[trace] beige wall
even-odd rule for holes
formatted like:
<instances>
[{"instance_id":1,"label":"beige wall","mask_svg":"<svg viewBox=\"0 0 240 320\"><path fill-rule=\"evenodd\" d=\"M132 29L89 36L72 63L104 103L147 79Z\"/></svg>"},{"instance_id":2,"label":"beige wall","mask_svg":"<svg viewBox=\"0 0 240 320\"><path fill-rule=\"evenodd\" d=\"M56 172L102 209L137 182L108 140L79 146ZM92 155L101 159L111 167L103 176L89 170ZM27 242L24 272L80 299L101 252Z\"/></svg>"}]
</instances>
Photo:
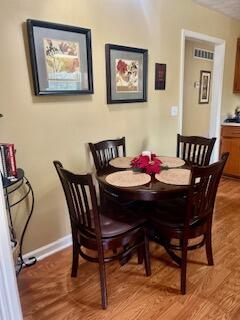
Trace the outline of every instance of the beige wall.
<instances>
[{"instance_id":1,"label":"beige wall","mask_svg":"<svg viewBox=\"0 0 240 320\"><path fill-rule=\"evenodd\" d=\"M181 28L183 28L221 38L226 40L226 52L223 101L223 113L233 108L239 101L239 96L232 94L233 75L236 45L236 40L240 33L240 23L197 5L190 0L117 0L44 0L40 1L24 0L2 1L0 14L1 28L1 49L0 53L1 69L0 86L1 106L0 113L4 113L0 128L1 141L15 142L17 150L17 161L19 166L24 168L35 190L36 202L34 214L25 241L25 252L47 244L69 233L69 225L62 191L52 164L53 159L60 159L68 169L80 172L90 170L89 155L86 145L88 141L98 141L102 139L119 137L125 135L127 140L127 153L134 155L143 149L150 148L161 154L174 154L178 119L170 117L170 107L178 104L179 94L180 42ZM30 18L90 28L92 32L93 66L95 95L61 97L37 97L32 94L31 77L24 22ZM142 103L107 106L106 100L104 43L112 43L149 49L148 103ZM167 63L167 85L165 91L154 91L154 62Z\"/></svg>"},{"instance_id":2,"label":"beige wall","mask_svg":"<svg viewBox=\"0 0 240 320\"><path fill-rule=\"evenodd\" d=\"M200 86L200 70L210 71L212 76L213 65L213 61L206 60L194 58L194 48L198 48L205 49L210 51L214 51L214 47L209 45L204 42L199 42L188 40L186 40L185 45L185 55L184 78L184 89L183 112L183 135L195 135L204 136L208 137L209 131L210 112L211 100L211 88L212 80L211 78L209 104L199 104L199 89L193 85L198 82Z\"/></svg>"}]
</instances>

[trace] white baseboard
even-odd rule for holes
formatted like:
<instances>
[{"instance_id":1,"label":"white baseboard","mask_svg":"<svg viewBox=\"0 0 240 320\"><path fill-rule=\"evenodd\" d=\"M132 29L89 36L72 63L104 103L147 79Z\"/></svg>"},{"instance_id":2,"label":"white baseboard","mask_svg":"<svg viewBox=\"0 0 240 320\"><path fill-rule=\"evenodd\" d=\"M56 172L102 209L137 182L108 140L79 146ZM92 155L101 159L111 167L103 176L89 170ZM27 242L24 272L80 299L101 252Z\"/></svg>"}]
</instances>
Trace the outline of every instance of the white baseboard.
<instances>
[{"instance_id":1,"label":"white baseboard","mask_svg":"<svg viewBox=\"0 0 240 320\"><path fill-rule=\"evenodd\" d=\"M72 245L72 235L70 234L66 236L57 240L45 246L39 248L24 255L23 258L23 259L27 259L31 257L36 257L38 261L43 259L51 255Z\"/></svg>"}]
</instances>

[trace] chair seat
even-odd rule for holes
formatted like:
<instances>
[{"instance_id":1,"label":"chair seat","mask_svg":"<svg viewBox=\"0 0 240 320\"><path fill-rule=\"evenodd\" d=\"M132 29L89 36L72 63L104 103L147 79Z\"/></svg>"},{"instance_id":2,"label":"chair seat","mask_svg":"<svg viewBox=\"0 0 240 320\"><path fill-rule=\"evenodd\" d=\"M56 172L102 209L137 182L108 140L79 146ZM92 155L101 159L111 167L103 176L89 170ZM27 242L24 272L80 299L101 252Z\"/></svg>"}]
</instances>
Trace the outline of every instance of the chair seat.
<instances>
[{"instance_id":1,"label":"chair seat","mask_svg":"<svg viewBox=\"0 0 240 320\"><path fill-rule=\"evenodd\" d=\"M125 233L133 229L138 227L146 222L146 219L143 218L132 211L126 208L125 209L116 205L109 205L104 208L104 210L100 215L101 229L102 237L104 238L117 236L121 234Z\"/></svg>"}]
</instances>

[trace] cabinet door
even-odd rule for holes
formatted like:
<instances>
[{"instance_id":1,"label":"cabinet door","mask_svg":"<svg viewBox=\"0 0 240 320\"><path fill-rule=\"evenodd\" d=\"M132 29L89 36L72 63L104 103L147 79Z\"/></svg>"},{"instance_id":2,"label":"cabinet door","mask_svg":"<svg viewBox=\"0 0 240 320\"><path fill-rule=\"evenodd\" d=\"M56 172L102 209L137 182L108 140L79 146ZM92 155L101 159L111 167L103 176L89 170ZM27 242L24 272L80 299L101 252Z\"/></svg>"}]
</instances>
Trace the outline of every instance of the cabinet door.
<instances>
[{"instance_id":1,"label":"cabinet door","mask_svg":"<svg viewBox=\"0 0 240 320\"><path fill-rule=\"evenodd\" d=\"M236 57L235 70L234 85L233 92L236 93L240 93L240 37L237 42L237 50Z\"/></svg>"},{"instance_id":2,"label":"cabinet door","mask_svg":"<svg viewBox=\"0 0 240 320\"><path fill-rule=\"evenodd\" d=\"M221 145L221 153L226 152L230 152L229 157L224 169L224 173L228 175L239 176L240 178L240 139L228 138L222 138Z\"/></svg>"}]
</instances>

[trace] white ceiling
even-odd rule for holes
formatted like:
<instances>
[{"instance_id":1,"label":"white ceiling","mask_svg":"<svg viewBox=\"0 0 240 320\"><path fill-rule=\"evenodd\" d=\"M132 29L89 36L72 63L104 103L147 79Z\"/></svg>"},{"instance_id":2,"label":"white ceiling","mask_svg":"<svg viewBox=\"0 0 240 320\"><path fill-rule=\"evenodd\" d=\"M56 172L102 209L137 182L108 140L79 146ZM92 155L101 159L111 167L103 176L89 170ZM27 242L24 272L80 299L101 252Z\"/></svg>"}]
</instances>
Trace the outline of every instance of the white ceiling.
<instances>
[{"instance_id":1,"label":"white ceiling","mask_svg":"<svg viewBox=\"0 0 240 320\"><path fill-rule=\"evenodd\" d=\"M236 19L239 19L240 21L240 0L194 0L195 2L199 4L207 7L210 9L215 10L221 13Z\"/></svg>"}]
</instances>

